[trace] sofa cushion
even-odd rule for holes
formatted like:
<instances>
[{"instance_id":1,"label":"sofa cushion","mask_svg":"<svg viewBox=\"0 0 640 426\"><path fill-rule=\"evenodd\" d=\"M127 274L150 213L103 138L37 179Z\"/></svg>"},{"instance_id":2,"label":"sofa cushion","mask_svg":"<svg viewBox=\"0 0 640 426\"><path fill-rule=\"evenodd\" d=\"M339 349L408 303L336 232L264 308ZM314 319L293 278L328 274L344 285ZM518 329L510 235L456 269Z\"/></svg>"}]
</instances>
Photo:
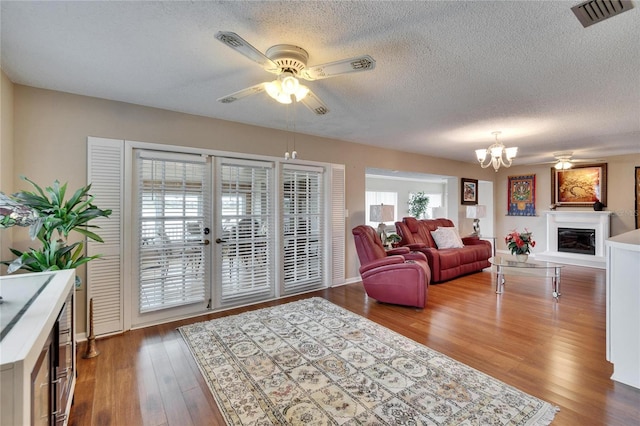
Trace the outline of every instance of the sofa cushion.
<instances>
[{"instance_id":1,"label":"sofa cushion","mask_svg":"<svg viewBox=\"0 0 640 426\"><path fill-rule=\"evenodd\" d=\"M437 254L439 258L440 271L452 269L459 268L461 263L460 258L460 249L438 249Z\"/></svg>"},{"instance_id":2,"label":"sofa cushion","mask_svg":"<svg viewBox=\"0 0 640 426\"><path fill-rule=\"evenodd\" d=\"M440 227L436 230L430 232L433 238L438 249L459 248L465 247L456 228L454 227Z\"/></svg>"}]
</instances>

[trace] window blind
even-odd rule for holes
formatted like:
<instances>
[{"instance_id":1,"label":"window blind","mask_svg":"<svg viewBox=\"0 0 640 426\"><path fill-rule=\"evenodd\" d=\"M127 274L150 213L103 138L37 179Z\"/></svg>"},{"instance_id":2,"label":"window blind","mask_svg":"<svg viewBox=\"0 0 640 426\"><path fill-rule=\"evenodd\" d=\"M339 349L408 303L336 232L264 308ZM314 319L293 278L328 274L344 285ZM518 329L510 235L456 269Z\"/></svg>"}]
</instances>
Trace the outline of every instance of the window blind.
<instances>
[{"instance_id":1,"label":"window blind","mask_svg":"<svg viewBox=\"0 0 640 426\"><path fill-rule=\"evenodd\" d=\"M323 286L324 246L324 225L325 221L323 189L323 169L318 168L290 165L285 165L283 169L282 188L283 203L282 208L283 230L283 256L284 260L283 269L283 294L290 294L313 289Z\"/></svg>"},{"instance_id":2,"label":"window blind","mask_svg":"<svg viewBox=\"0 0 640 426\"><path fill-rule=\"evenodd\" d=\"M218 270L219 299L217 302L222 306L263 300L274 296L273 247L274 240L273 187L273 163L255 161L219 158L217 168L218 202L222 236L220 244L221 253Z\"/></svg>"},{"instance_id":3,"label":"window blind","mask_svg":"<svg viewBox=\"0 0 640 426\"><path fill-rule=\"evenodd\" d=\"M139 245L138 249L139 295L139 312L143 313L205 301L207 273L203 235L205 224L205 207L209 192L207 166L205 157L193 155L170 155L139 150L136 154L137 163L138 219Z\"/></svg>"}]
</instances>

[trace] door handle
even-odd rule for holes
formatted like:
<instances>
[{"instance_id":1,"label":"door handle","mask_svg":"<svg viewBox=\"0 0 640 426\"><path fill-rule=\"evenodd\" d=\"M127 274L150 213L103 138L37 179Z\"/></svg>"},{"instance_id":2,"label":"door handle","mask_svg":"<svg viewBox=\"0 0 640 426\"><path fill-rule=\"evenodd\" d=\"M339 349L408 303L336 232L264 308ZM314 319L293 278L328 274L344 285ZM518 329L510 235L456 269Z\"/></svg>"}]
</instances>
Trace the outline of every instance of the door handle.
<instances>
[{"instance_id":1,"label":"door handle","mask_svg":"<svg viewBox=\"0 0 640 426\"><path fill-rule=\"evenodd\" d=\"M227 242L227 241L220 238L216 238L215 242L219 244L222 243Z\"/></svg>"},{"instance_id":2,"label":"door handle","mask_svg":"<svg viewBox=\"0 0 640 426\"><path fill-rule=\"evenodd\" d=\"M206 239L200 244L207 246L205 245L209 245L210 243L211 242L207 239Z\"/></svg>"}]
</instances>

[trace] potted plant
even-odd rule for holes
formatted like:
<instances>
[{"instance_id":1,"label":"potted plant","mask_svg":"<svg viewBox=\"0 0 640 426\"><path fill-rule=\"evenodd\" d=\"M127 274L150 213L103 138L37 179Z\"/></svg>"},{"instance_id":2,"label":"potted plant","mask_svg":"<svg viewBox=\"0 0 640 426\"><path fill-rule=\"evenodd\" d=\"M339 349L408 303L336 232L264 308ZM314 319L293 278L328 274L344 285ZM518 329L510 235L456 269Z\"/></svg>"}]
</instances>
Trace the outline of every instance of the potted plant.
<instances>
[{"instance_id":1,"label":"potted plant","mask_svg":"<svg viewBox=\"0 0 640 426\"><path fill-rule=\"evenodd\" d=\"M408 202L409 206L408 213L412 216L418 219L424 218L429 202L429 197L423 192L419 192L417 193L411 193Z\"/></svg>"},{"instance_id":2,"label":"potted plant","mask_svg":"<svg viewBox=\"0 0 640 426\"><path fill-rule=\"evenodd\" d=\"M10 248L11 252L18 257L14 260L1 262L8 265L7 273L11 273L21 269L33 272L51 271L65 269L72 269L99 257L101 255L84 256L84 242L67 243L67 238L73 230L95 241L103 242L102 238L88 228L98 228L88 223L97 217L110 217L112 210L102 210L92 204L93 198L89 193L91 184L79 189L66 201L67 184L61 185L57 179L52 186L44 189L25 177L21 177L35 188L35 193L23 190L8 197L0 192L0 229L15 226L29 226L31 239L40 241L42 248L30 248L24 252Z\"/></svg>"},{"instance_id":3,"label":"potted plant","mask_svg":"<svg viewBox=\"0 0 640 426\"><path fill-rule=\"evenodd\" d=\"M394 233L388 234L388 235L386 239L386 244L389 245L394 248L398 247L399 244L401 240L401 238L398 234Z\"/></svg>"},{"instance_id":4,"label":"potted plant","mask_svg":"<svg viewBox=\"0 0 640 426\"><path fill-rule=\"evenodd\" d=\"M516 256L517 260L520 262L526 262L531 248L535 247L535 242L532 238L532 233L525 228L525 232L520 233L516 230L514 230L505 237L505 242L511 253Z\"/></svg>"}]
</instances>

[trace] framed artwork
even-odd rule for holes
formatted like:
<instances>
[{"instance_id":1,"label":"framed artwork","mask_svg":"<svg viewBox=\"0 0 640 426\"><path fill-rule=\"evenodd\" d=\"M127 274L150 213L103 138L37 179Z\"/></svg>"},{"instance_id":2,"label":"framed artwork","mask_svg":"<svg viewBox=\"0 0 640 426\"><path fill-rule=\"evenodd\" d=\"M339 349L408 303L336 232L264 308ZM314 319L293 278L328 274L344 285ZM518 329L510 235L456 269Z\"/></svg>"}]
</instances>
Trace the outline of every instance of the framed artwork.
<instances>
[{"instance_id":1,"label":"framed artwork","mask_svg":"<svg viewBox=\"0 0 640 426\"><path fill-rule=\"evenodd\" d=\"M535 173L530 175L514 176L508 176L508 207L507 216L536 216L535 205L535 185L536 177Z\"/></svg>"},{"instance_id":2,"label":"framed artwork","mask_svg":"<svg viewBox=\"0 0 640 426\"><path fill-rule=\"evenodd\" d=\"M640 228L640 218L638 218L638 214L640 214L640 167L636 167L636 229Z\"/></svg>"},{"instance_id":3,"label":"framed artwork","mask_svg":"<svg viewBox=\"0 0 640 426\"><path fill-rule=\"evenodd\" d=\"M461 178L461 205L474 205L478 204L478 180L465 178Z\"/></svg>"},{"instance_id":4,"label":"framed artwork","mask_svg":"<svg viewBox=\"0 0 640 426\"><path fill-rule=\"evenodd\" d=\"M563 170L558 170L551 167L551 185L552 203L559 207L565 206L580 207L590 207L598 200L606 206L607 202L607 163L600 164L580 165L574 165L571 169Z\"/></svg>"}]
</instances>

